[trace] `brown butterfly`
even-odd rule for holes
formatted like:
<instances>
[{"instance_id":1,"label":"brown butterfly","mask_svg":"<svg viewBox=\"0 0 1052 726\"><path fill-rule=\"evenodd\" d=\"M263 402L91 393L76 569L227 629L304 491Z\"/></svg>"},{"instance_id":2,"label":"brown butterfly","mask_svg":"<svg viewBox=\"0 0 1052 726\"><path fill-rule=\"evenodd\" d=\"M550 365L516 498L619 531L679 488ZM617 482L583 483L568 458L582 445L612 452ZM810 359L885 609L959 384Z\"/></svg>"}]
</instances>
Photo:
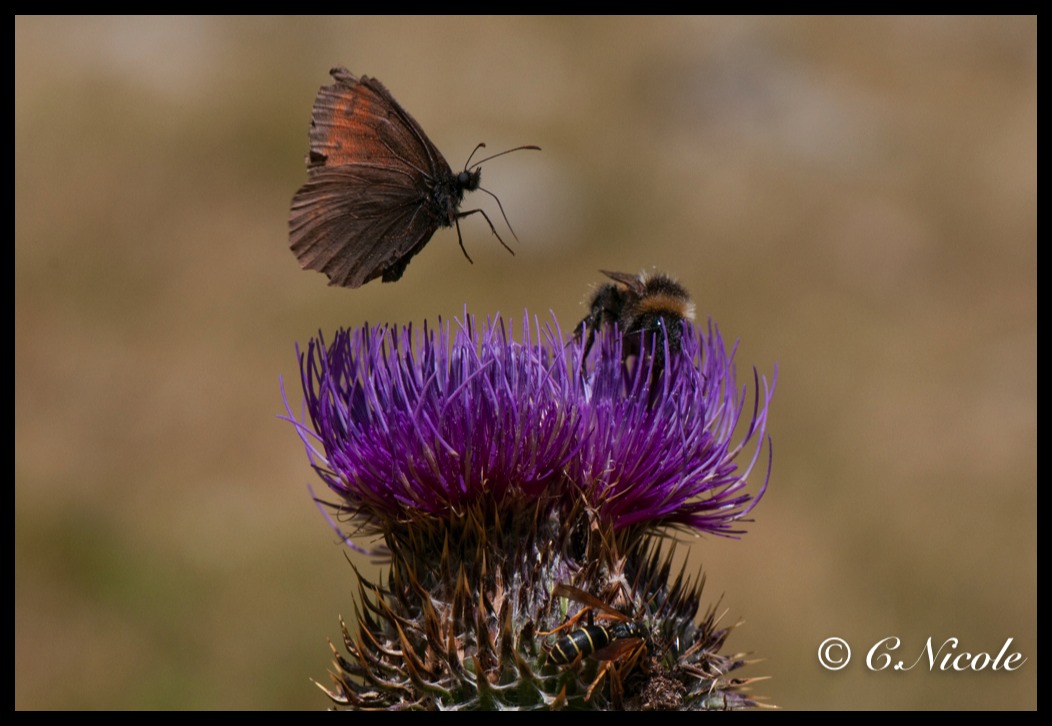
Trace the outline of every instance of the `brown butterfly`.
<instances>
[{"instance_id":1,"label":"brown butterfly","mask_svg":"<svg viewBox=\"0 0 1052 726\"><path fill-rule=\"evenodd\" d=\"M460 234L459 219L479 212L502 244L510 251L483 210L459 211L465 192L479 189L497 197L480 186L481 164L501 154L482 159L456 174L416 121L375 77L356 77L343 67L331 69L335 84L320 87L313 109L307 165L309 179L293 197L289 221L290 246L303 268L325 272L331 284L355 288L379 276L385 283L399 280L412 257L420 252L440 226L456 226L461 249L470 262ZM536 146L523 146L503 152L540 148ZM507 218L498 198L497 203L507 224Z\"/></svg>"}]
</instances>

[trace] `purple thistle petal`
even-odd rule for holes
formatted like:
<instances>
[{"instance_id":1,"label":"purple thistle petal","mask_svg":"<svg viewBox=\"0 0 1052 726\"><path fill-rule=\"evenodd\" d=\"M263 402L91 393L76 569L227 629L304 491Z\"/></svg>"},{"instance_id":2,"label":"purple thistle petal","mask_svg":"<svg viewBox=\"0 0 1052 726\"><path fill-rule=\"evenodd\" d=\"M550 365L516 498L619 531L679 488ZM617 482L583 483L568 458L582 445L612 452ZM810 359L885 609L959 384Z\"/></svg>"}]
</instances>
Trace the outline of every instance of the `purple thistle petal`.
<instances>
[{"instance_id":1,"label":"purple thistle petal","mask_svg":"<svg viewBox=\"0 0 1052 726\"><path fill-rule=\"evenodd\" d=\"M731 524L748 514L765 491L770 467L757 494L746 492L747 480L763 444L771 389L765 379L762 409L759 396L760 378L756 377L756 398L752 417L740 443L732 446L734 433L739 425L747 389L737 390L732 352L728 354L718 330L710 324L707 338L691 325L685 326L681 356L664 355L665 366L651 393L652 374L645 362L632 371L621 365L620 338L615 335L605 336L590 386L595 392L588 405L590 434L571 475L576 481L590 483L589 497L593 506L619 528L636 525L673 524L724 535L741 534ZM739 472L735 459L749 444L754 447L752 460L744 472Z\"/></svg>"},{"instance_id":2,"label":"purple thistle petal","mask_svg":"<svg viewBox=\"0 0 1052 726\"><path fill-rule=\"evenodd\" d=\"M542 498L567 508L583 496L592 511L616 528L678 526L725 535L739 534L732 524L748 515L766 489L770 473L770 444L766 475L757 493L748 492L748 481L765 441L767 411L774 384L754 373L754 403L747 425L741 420L748 388L736 386L732 351L728 354L718 330L710 323L708 336L692 325L684 330L681 355L659 357L664 368L654 376L648 363L629 366L622 361L620 337L608 330L583 366L581 345L564 343L557 324L545 329L525 316L518 342L500 318L478 329L472 316L415 333L411 328L371 327L338 331L329 346L320 334L299 357L308 423L288 413L307 449L309 463L340 500L342 510L360 522L377 526L422 517L446 517L474 505L511 506ZM741 472L735 460L751 446L750 462ZM740 442L732 443L738 426L745 426Z\"/></svg>"}]
</instances>

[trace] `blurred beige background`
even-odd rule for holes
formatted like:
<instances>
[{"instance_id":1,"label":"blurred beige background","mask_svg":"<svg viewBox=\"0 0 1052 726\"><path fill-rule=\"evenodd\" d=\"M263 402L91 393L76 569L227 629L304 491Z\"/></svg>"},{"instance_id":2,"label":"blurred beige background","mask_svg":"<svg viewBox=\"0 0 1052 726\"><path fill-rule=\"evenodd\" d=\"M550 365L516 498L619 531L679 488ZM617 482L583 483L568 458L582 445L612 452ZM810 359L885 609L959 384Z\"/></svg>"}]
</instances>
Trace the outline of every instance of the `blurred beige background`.
<instances>
[{"instance_id":1,"label":"blurred beige background","mask_svg":"<svg viewBox=\"0 0 1052 726\"><path fill-rule=\"evenodd\" d=\"M293 428L281 421L280 375L299 401L295 345L317 331L369 321L416 322L462 312L555 315L567 327L579 320L598 269L672 271L738 348L739 373L781 371L770 421L775 457L770 489L742 541L703 539L690 546L691 565L708 573L707 603L722 597L728 620L745 619L728 646L763 658L747 674L772 677L754 689L782 708L1030 708L1036 706L1036 18L394 19L15 18L15 478L15 707L20 708L325 708L311 678L325 681L338 614L353 615L353 573L306 491L313 478ZM287 247L287 204L302 181L311 103L335 63L382 79L458 169L479 140L494 151L529 142L543 146L486 164L483 185L499 194L520 238L510 257L475 216L461 225L474 266L463 260L453 232L441 230L397 284L333 290L321 274L301 271ZM889 634L904 640L902 656L912 662L928 639L960 638L962 650L997 652L1008 637L1028 661L1015 673L868 672L864 650ZM855 648L854 662L836 674L817 665L817 644L835 634ZM495 208L479 193L466 205Z\"/></svg>"}]
</instances>

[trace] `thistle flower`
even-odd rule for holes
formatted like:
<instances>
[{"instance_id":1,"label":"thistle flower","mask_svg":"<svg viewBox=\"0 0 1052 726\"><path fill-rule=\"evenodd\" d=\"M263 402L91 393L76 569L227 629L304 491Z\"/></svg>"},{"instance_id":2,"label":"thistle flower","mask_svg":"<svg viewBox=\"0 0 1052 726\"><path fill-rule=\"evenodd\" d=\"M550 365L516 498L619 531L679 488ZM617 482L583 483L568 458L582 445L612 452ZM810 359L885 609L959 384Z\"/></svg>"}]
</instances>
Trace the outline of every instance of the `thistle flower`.
<instances>
[{"instance_id":1,"label":"thistle flower","mask_svg":"<svg viewBox=\"0 0 1052 726\"><path fill-rule=\"evenodd\" d=\"M338 501L332 505L357 539L382 538L391 566L386 587L359 578L361 599L354 636L344 627L345 658L335 649L334 689L324 689L338 706L358 708L723 708L753 705L741 688L748 682L727 676L745 660L718 653L730 628L720 627L714 609L696 623L703 581L671 575L672 547L662 546L668 529L733 536L765 490L770 472L770 442L763 481L751 488L748 481L763 450L770 386L756 374L751 419L742 420L747 390L736 385L733 358L713 325L706 334L685 324L681 356L645 356L630 366L622 360L620 336L609 330L584 361L580 344L566 343L557 325L543 328L525 316L517 341L501 318L480 327L470 316L420 331L375 326L337 332L330 345L319 335L299 357L309 422L294 420L313 466ZM611 641L594 648L573 631L594 622L608 625L599 638ZM581 655L552 658L552 647L569 642ZM618 629L610 623L620 619L632 624Z\"/></svg>"}]
</instances>

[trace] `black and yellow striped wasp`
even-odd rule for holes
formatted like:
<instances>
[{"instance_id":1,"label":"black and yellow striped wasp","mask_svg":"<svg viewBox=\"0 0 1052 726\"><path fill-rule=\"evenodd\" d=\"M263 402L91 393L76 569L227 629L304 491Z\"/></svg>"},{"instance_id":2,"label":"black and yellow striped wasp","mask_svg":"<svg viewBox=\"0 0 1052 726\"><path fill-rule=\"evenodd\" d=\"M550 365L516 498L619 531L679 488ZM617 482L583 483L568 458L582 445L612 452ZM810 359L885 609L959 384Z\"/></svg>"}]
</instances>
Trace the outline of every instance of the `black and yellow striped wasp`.
<instances>
[{"instance_id":1,"label":"black and yellow striped wasp","mask_svg":"<svg viewBox=\"0 0 1052 726\"><path fill-rule=\"evenodd\" d=\"M578 662L593 655L603 663L586 696L587 701L606 673L611 672L617 691L620 687L621 674L633 668L647 651L650 638L649 630L644 622L630 618L592 595L576 587L560 583L553 590L553 596L569 598L587 606L560 627L541 635L550 635L569 629L552 644L548 653L549 661L557 665L565 665ZM605 624L595 622L596 615L616 622ZM577 625L586 615L588 623L582 626Z\"/></svg>"}]
</instances>

